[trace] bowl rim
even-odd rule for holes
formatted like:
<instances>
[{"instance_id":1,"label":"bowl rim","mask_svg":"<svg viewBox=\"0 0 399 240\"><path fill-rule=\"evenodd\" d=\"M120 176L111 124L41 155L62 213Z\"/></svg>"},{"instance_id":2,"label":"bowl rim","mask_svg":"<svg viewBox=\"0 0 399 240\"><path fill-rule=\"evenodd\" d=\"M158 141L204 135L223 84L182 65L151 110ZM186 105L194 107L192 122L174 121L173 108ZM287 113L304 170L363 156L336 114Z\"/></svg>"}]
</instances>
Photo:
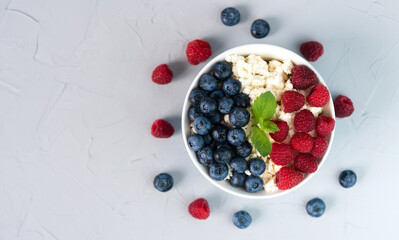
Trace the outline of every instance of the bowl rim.
<instances>
[{"instance_id":1,"label":"bowl rim","mask_svg":"<svg viewBox=\"0 0 399 240\"><path fill-rule=\"evenodd\" d=\"M185 96L182 112L182 118L181 123L183 140L187 152L191 160L199 172L210 182L218 188L232 195L249 199L267 199L279 197L294 191L298 189L309 181L321 168L328 156L335 136L335 126L329 138L329 145L323 157L320 161L316 172L308 174L299 184L290 189L281 191L282 190L272 193L263 192L267 194L260 195L252 193L234 191L218 184L226 180L216 181L210 178L209 174L203 169L206 168L199 163L195 154L189 147L187 141L187 127L189 131L189 123L187 111L191 105L189 101L188 101L191 90L197 87L200 76L204 74L206 69L210 69L216 62L224 60L225 56L232 54L246 48L257 49L257 48L272 49L279 52L285 52L290 54L314 71L319 79L319 82L328 88L325 81L316 69L305 59L291 50L279 46L268 44L245 44L231 48L221 53L214 57L206 64L205 64L194 78ZM331 93L329 89L330 95L329 110L333 119L336 120ZM242 55L256 54L256 49L254 52L250 51L246 54L239 54ZM284 60L283 58L278 60ZM290 60L293 61L292 57Z\"/></svg>"}]
</instances>

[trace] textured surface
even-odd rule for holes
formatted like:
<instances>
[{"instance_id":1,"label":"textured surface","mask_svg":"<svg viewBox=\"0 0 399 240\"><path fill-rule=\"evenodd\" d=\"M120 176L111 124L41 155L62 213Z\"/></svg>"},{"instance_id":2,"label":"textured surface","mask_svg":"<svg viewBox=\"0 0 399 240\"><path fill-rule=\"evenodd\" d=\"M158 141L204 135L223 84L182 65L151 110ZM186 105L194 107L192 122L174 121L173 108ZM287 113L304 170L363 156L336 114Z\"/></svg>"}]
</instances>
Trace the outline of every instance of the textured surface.
<instances>
[{"instance_id":1,"label":"textured surface","mask_svg":"<svg viewBox=\"0 0 399 240\"><path fill-rule=\"evenodd\" d=\"M399 165L397 149L399 105L399 31L399 2L395 0L335 0L225 1L160 1L93 0L77 1L55 0L0 0L0 240L23 239L29 240L50 239L66 240L119 239L213 239L218 236L228 239L248 237L274 239L349 239L392 239L395 233L395 218L399 213L399 194L395 179ZM186 61L184 53L186 43L197 38L209 40L214 55L232 47L248 43L267 43L279 45L299 53L299 46L303 41L316 40L324 44L325 53L314 65L324 77L333 95L342 94L352 98L356 110L350 118L337 120L336 138L329 158L314 178L299 190L277 199L258 201L241 199L222 192L205 180L194 167L185 151L181 137L180 114L185 94L191 80L204 64L190 66ZM208 199L212 215L205 221L194 220L187 212L188 203L199 197ZM150 135L151 124L157 118L165 118L175 126L176 132L171 139L156 139ZM171 84L162 87L151 82L151 71L161 63L169 63L175 76ZM160 172L170 172L175 178L175 187L167 193L157 192L152 185L153 177ZM241 11L241 22L233 27L225 27L220 20L220 11L226 6L235 6ZM265 39L257 40L250 35L250 25L256 18L264 18L271 24L271 32ZM305 209L306 202L315 197L321 197L328 207L320 219L309 218ZM358 183L353 189L343 189L338 182L339 172L347 168L355 170L358 176ZM233 212L244 209L253 216L252 226L245 230L239 230L232 223Z\"/></svg>"}]
</instances>

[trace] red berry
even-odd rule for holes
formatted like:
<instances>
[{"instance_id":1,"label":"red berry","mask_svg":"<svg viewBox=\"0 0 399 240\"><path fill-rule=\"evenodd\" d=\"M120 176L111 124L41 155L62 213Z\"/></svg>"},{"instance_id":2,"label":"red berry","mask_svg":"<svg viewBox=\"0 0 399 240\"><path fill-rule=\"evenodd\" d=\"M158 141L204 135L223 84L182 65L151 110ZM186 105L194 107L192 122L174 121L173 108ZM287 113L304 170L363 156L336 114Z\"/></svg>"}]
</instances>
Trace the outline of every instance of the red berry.
<instances>
[{"instance_id":1,"label":"red berry","mask_svg":"<svg viewBox=\"0 0 399 240\"><path fill-rule=\"evenodd\" d=\"M279 129L280 130L274 133L270 133L270 135L272 138L274 140L278 142L282 142L287 138L289 130L289 126L288 126L287 122L283 121L271 121L274 122L276 124Z\"/></svg>"},{"instance_id":2,"label":"red berry","mask_svg":"<svg viewBox=\"0 0 399 240\"><path fill-rule=\"evenodd\" d=\"M318 159L322 158L322 157L326 151L328 147L328 141L322 138L318 137L313 139L315 140L314 141L312 151L311 149L310 154L314 157Z\"/></svg>"},{"instance_id":3,"label":"red berry","mask_svg":"<svg viewBox=\"0 0 399 240\"><path fill-rule=\"evenodd\" d=\"M158 84L162 84L161 85L170 83L173 77L173 73L172 72L169 68L167 64L161 64L155 68L152 74L152 81Z\"/></svg>"},{"instance_id":4,"label":"red berry","mask_svg":"<svg viewBox=\"0 0 399 240\"><path fill-rule=\"evenodd\" d=\"M313 139L308 133L302 132L298 132L294 134L291 139L291 146L296 150L299 152L308 152L312 149L313 145Z\"/></svg>"},{"instance_id":5,"label":"red berry","mask_svg":"<svg viewBox=\"0 0 399 240\"><path fill-rule=\"evenodd\" d=\"M297 153L296 152L290 145L286 144L273 143L272 146L272 150L270 154L270 157L274 164L279 165L286 165L290 163L294 160Z\"/></svg>"},{"instance_id":6,"label":"red berry","mask_svg":"<svg viewBox=\"0 0 399 240\"><path fill-rule=\"evenodd\" d=\"M311 154L307 153L299 153L295 160L294 161L294 165L295 169L301 172L306 173L312 173L316 171L318 167L318 163L314 157Z\"/></svg>"},{"instance_id":7,"label":"red berry","mask_svg":"<svg viewBox=\"0 0 399 240\"><path fill-rule=\"evenodd\" d=\"M329 136L333 130L335 126L335 120L332 118L324 116L319 116L316 121L316 131L319 137L325 138Z\"/></svg>"},{"instance_id":8,"label":"red berry","mask_svg":"<svg viewBox=\"0 0 399 240\"><path fill-rule=\"evenodd\" d=\"M335 113L336 117L340 118L344 118L350 116L354 111L354 107L352 102L349 98L345 96L340 95L336 97L334 101Z\"/></svg>"},{"instance_id":9,"label":"red berry","mask_svg":"<svg viewBox=\"0 0 399 240\"><path fill-rule=\"evenodd\" d=\"M286 166L287 167L283 167L277 172L276 177L276 183L277 187L281 190L286 190L291 188L295 186L302 181L303 177L302 173L299 172L291 168Z\"/></svg>"},{"instance_id":10,"label":"red berry","mask_svg":"<svg viewBox=\"0 0 399 240\"><path fill-rule=\"evenodd\" d=\"M312 88L310 95L308 95L306 99L310 106L317 107L322 107L326 105L329 101L330 99L330 95L328 90L326 86L319 84Z\"/></svg>"},{"instance_id":11,"label":"red berry","mask_svg":"<svg viewBox=\"0 0 399 240\"><path fill-rule=\"evenodd\" d=\"M165 120L161 119L156 119L152 125L151 129L151 133L154 137L159 138L168 138L172 136L174 132L174 128L173 127L170 123Z\"/></svg>"},{"instance_id":12,"label":"red berry","mask_svg":"<svg viewBox=\"0 0 399 240\"><path fill-rule=\"evenodd\" d=\"M309 132L315 129L316 124L316 120L312 112L306 109L303 109L295 115L294 122L294 126L296 131L301 132Z\"/></svg>"},{"instance_id":13,"label":"red berry","mask_svg":"<svg viewBox=\"0 0 399 240\"><path fill-rule=\"evenodd\" d=\"M197 199L190 204L188 208L189 213L195 218L197 219L204 220L208 218L210 214L210 209L207 200L203 198L198 198L200 199Z\"/></svg>"},{"instance_id":14,"label":"red berry","mask_svg":"<svg viewBox=\"0 0 399 240\"><path fill-rule=\"evenodd\" d=\"M284 107L284 111L285 113L289 113L297 111L302 108L305 103L305 97L300 93L295 91L289 90L283 93L281 99L282 97L282 103Z\"/></svg>"},{"instance_id":15,"label":"red berry","mask_svg":"<svg viewBox=\"0 0 399 240\"><path fill-rule=\"evenodd\" d=\"M186 51L187 58L189 63L193 65L197 65L200 63L205 61L211 56L212 52L210 44L208 42L200 40L196 39L198 40L191 41L187 46Z\"/></svg>"},{"instance_id":16,"label":"red berry","mask_svg":"<svg viewBox=\"0 0 399 240\"><path fill-rule=\"evenodd\" d=\"M292 71L293 75L291 79L294 88L304 90L316 84L317 84L318 80L317 75L308 67L304 65L298 65L293 67Z\"/></svg>"},{"instance_id":17,"label":"red berry","mask_svg":"<svg viewBox=\"0 0 399 240\"><path fill-rule=\"evenodd\" d=\"M301 44L300 49L300 50L305 59L312 62L316 61L322 55L324 51L323 46L322 44L316 41L311 41Z\"/></svg>"}]
</instances>

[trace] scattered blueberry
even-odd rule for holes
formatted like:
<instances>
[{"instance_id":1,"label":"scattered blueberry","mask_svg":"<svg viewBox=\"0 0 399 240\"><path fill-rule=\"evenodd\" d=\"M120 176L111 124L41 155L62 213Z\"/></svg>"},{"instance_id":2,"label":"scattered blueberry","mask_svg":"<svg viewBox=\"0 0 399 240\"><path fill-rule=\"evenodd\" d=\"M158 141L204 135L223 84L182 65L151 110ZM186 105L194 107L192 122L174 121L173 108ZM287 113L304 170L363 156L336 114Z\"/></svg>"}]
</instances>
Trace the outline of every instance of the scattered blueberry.
<instances>
[{"instance_id":1,"label":"scattered blueberry","mask_svg":"<svg viewBox=\"0 0 399 240\"><path fill-rule=\"evenodd\" d=\"M233 146L238 146L244 143L246 139L246 135L245 131L241 128L235 128L233 129L232 129L228 132L227 139Z\"/></svg>"},{"instance_id":2,"label":"scattered blueberry","mask_svg":"<svg viewBox=\"0 0 399 240\"><path fill-rule=\"evenodd\" d=\"M253 176L259 176L263 174L266 169L266 165L264 161L262 159L258 158L254 158L249 161L249 170Z\"/></svg>"},{"instance_id":3,"label":"scattered blueberry","mask_svg":"<svg viewBox=\"0 0 399 240\"><path fill-rule=\"evenodd\" d=\"M230 182L233 187L240 187L244 186L245 181L246 177L247 176L243 173L240 173L234 172L230 179Z\"/></svg>"},{"instance_id":4,"label":"scattered blueberry","mask_svg":"<svg viewBox=\"0 0 399 240\"><path fill-rule=\"evenodd\" d=\"M223 84L222 88L225 94L233 96L239 93L241 89L241 83L236 79L229 77L231 78L229 78L223 82Z\"/></svg>"},{"instance_id":5,"label":"scattered blueberry","mask_svg":"<svg viewBox=\"0 0 399 240\"><path fill-rule=\"evenodd\" d=\"M245 188L247 192L251 193L255 193L260 191L263 187L263 181L260 177L256 176L248 176L245 182Z\"/></svg>"},{"instance_id":6,"label":"scattered blueberry","mask_svg":"<svg viewBox=\"0 0 399 240\"><path fill-rule=\"evenodd\" d=\"M230 112L229 116L229 120L230 122L233 126L242 127L246 126L248 123L250 118L250 114L248 110L244 108L240 107L236 107Z\"/></svg>"},{"instance_id":7,"label":"scattered blueberry","mask_svg":"<svg viewBox=\"0 0 399 240\"><path fill-rule=\"evenodd\" d=\"M248 212L244 211L237 211L233 216L233 224L237 227L241 229L245 229L246 228L252 223L252 219Z\"/></svg>"},{"instance_id":8,"label":"scattered blueberry","mask_svg":"<svg viewBox=\"0 0 399 240\"><path fill-rule=\"evenodd\" d=\"M247 141L246 140L243 144L237 147L236 146L236 151L237 155L238 155L244 158L248 157L251 154L252 150L252 145Z\"/></svg>"},{"instance_id":9,"label":"scattered blueberry","mask_svg":"<svg viewBox=\"0 0 399 240\"><path fill-rule=\"evenodd\" d=\"M224 113L222 114L226 114L228 113L232 110L234 103L233 99L232 99L229 97L223 97L218 100L218 108L219 112Z\"/></svg>"},{"instance_id":10,"label":"scattered blueberry","mask_svg":"<svg viewBox=\"0 0 399 240\"><path fill-rule=\"evenodd\" d=\"M237 93L239 94L235 95L233 99L236 106L240 107L244 107L245 108L249 106L250 104L250 100L248 96L244 93Z\"/></svg>"},{"instance_id":11,"label":"scattered blueberry","mask_svg":"<svg viewBox=\"0 0 399 240\"><path fill-rule=\"evenodd\" d=\"M223 119L223 115L222 114L218 112L216 112L206 115L209 119L211 123L211 124L216 125L214 124L219 124L221 123Z\"/></svg>"},{"instance_id":12,"label":"scattered blueberry","mask_svg":"<svg viewBox=\"0 0 399 240\"><path fill-rule=\"evenodd\" d=\"M319 198L314 198L307 203L306 208L308 214L313 217L319 217L323 215L325 211L326 207L324 201Z\"/></svg>"},{"instance_id":13,"label":"scattered blueberry","mask_svg":"<svg viewBox=\"0 0 399 240\"><path fill-rule=\"evenodd\" d=\"M210 93L210 97L211 97L216 100L217 100L225 96L224 92L220 89L217 89Z\"/></svg>"},{"instance_id":14,"label":"scattered blueberry","mask_svg":"<svg viewBox=\"0 0 399 240\"><path fill-rule=\"evenodd\" d=\"M225 61L221 61L217 63L216 63L213 69L213 75L220 80L224 80L231 76L232 72L232 68L230 64Z\"/></svg>"},{"instance_id":15,"label":"scattered blueberry","mask_svg":"<svg viewBox=\"0 0 399 240\"><path fill-rule=\"evenodd\" d=\"M199 135L204 135L209 133L211 129L211 123L209 119L205 117L201 116L196 118L193 123L193 127L196 133L201 134Z\"/></svg>"},{"instance_id":16,"label":"scattered blueberry","mask_svg":"<svg viewBox=\"0 0 399 240\"><path fill-rule=\"evenodd\" d=\"M214 113L217 109L217 101L210 97L203 97L200 103L200 107L199 105L201 112L202 112L206 114Z\"/></svg>"},{"instance_id":17,"label":"scattered blueberry","mask_svg":"<svg viewBox=\"0 0 399 240\"><path fill-rule=\"evenodd\" d=\"M194 121L195 118L205 115L196 107L190 107L188 111L188 114L190 121Z\"/></svg>"},{"instance_id":18,"label":"scattered blueberry","mask_svg":"<svg viewBox=\"0 0 399 240\"><path fill-rule=\"evenodd\" d=\"M162 174L158 174L154 179L153 184L156 189L161 192L166 192L170 190L173 186L173 179L171 175L167 173L160 173Z\"/></svg>"},{"instance_id":19,"label":"scattered blueberry","mask_svg":"<svg viewBox=\"0 0 399 240\"><path fill-rule=\"evenodd\" d=\"M215 150L213 157L216 162L221 163L229 163L232 158L233 158L234 154L233 150L226 147L220 147Z\"/></svg>"},{"instance_id":20,"label":"scattered blueberry","mask_svg":"<svg viewBox=\"0 0 399 240\"><path fill-rule=\"evenodd\" d=\"M218 84L217 79L209 74L205 74L201 76L199 80L199 84L200 88L201 88L205 90L210 92L216 89Z\"/></svg>"},{"instance_id":21,"label":"scattered blueberry","mask_svg":"<svg viewBox=\"0 0 399 240\"><path fill-rule=\"evenodd\" d=\"M198 106L200 103L203 97L207 96L207 92L205 90L197 88L196 88L192 90L189 95L189 99L192 105L194 106Z\"/></svg>"},{"instance_id":22,"label":"scattered blueberry","mask_svg":"<svg viewBox=\"0 0 399 240\"><path fill-rule=\"evenodd\" d=\"M216 149L223 147L225 147L233 151L234 153L234 148L229 142L225 141L226 142L216 142Z\"/></svg>"},{"instance_id":23,"label":"scattered blueberry","mask_svg":"<svg viewBox=\"0 0 399 240\"><path fill-rule=\"evenodd\" d=\"M204 144L206 145L210 145L212 142L212 138L210 134L207 134L202 136L204 140Z\"/></svg>"},{"instance_id":24,"label":"scattered blueberry","mask_svg":"<svg viewBox=\"0 0 399 240\"><path fill-rule=\"evenodd\" d=\"M234 157L230 162L229 164L231 169L236 172L239 173L244 173L247 168L247 161L242 157Z\"/></svg>"},{"instance_id":25,"label":"scattered blueberry","mask_svg":"<svg viewBox=\"0 0 399 240\"><path fill-rule=\"evenodd\" d=\"M197 152L197 156L200 163L205 166L210 166L213 162L213 151L211 147L210 146L206 146L201 149L201 150Z\"/></svg>"},{"instance_id":26,"label":"scattered blueberry","mask_svg":"<svg viewBox=\"0 0 399 240\"><path fill-rule=\"evenodd\" d=\"M202 149L204 145L204 140L202 136L197 134L195 134L188 137L188 144L191 150L196 151L198 151Z\"/></svg>"},{"instance_id":27,"label":"scattered blueberry","mask_svg":"<svg viewBox=\"0 0 399 240\"><path fill-rule=\"evenodd\" d=\"M238 10L234 8L230 7L226 8L221 12L221 20L224 25L229 26L233 26L237 24L240 20L240 14Z\"/></svg>"},{"instance_id":28,"label":"scattered blueberry","mask_svg":"<svg viewBox=\"0 0 399 240\"><path fill-rule=\"evenodd\" d=\"M212 133L211 133L214 140L219 141L217 142L222 142L226 141L227 137L228 129L226 126L219 124L220 125L216 125L212 130Z\"/></svg>"},{"instance_id":29,"label":"scattered blueberry","mask_svg":"<svg viewBox=\"0 0 399 240\"><path fill-rule=\"evenodd\" d=\"M222 163L219 163L215 162L213 163L212 163L209 169L209 174L212 179L218 181L224 180L227 177L228 173L228 167L226 164Z\"/></svg>"},{"instance_id":30,"label":"scattered blueberry","mask_svg":"<svg viewBox=\"0 0 399 240\"><path fill-rule=\"evenodd\" d=\"M342 187L346 188L350 188L354 186L356 184L357 178L356 173L351 170L343 170L339 176L339 181Z\"/></svg>"},{"instance_id":31,"label":"scattered blueberry","mask_svg":"<svg viewBox=\"0 0 399 240\"><path fill-rule=\"evenodd\" d=\"M263 38L267 36L270 30L270 28L269 23L262 19L258 19L253 22L251 26L251 33L253 37L258 38Z\"/></svg>"}]
</instances>

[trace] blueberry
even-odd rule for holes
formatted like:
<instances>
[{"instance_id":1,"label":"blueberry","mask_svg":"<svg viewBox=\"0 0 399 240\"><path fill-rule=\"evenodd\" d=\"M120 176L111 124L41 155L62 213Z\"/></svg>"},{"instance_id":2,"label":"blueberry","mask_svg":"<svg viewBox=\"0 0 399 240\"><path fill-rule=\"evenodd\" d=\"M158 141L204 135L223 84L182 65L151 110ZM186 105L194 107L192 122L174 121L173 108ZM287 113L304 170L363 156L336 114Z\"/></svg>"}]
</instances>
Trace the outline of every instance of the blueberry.
<instances>
[{"instance_id":1,"label":"blueberry","mask_svg":"<svg viewBox=\"0 0 399 240\"><path fill-rule=\"evenodd\" d=\"M254 158L249 161L249 170L253 176L259 176L263 174L266 169L266 165L264 161L262 159L258 158Z\"/></svg>"},{"instance_id":2,"label":"blueberry","mask_svg":"<svg viewBox=\"0 0 399 240\"><path fill-rule=\"evenodd\" d=\"M319 198L314 198L307 203L306 208L308 214L313 217L319 217L323 215L325 211L326 207L324 201Z\"/></svg>"},{"instance_id":3,"label":"blueberry","mask_svg":"<svg viewBox=\"0 0 399 240\"><path fill-rule=\"evenodd\" d=\"M244 173L247 168L247 161L242 157L234 157L230 162L229 164L231 169L236 172L239 173Z\"/></svg>"},{"instance_id":4,"label":"blueberry","mask_svg":"<svg viewBox=\"0 0 399 240\"><path fill-rule=\"evenodd\" d=\"M217 100L225 96L224 92L220 89L218 89L210 93L210 97L211 97L216 100Z\"/></svg>"},{"instance_id":5,"label":"blueberry","mask_svg":"<svg viewBox=\"0 0 399 240\"><path fill-rule=\"evenodd\" d=\"M356 183L357 179L356 173L351 170L345 170L344 172L343 170L339 176L339 181L342 187L347 188L353 187Z\"/></svg>"},{"instance_id":6,"label":"blueberry","mask_svg":"<svg viewBox=\"0 0 399 240\"><path fill-rule=\"evenodd\" d=\"M241 229L245 229L246 228L252 223L252 219L248 212L244 211L237 211L233 216L233 224L237 227Z\"/></svg>"},{"instance_id":7,"label":"blueberry","mask_svg":"<svg viewBox=\"0 0 399 240\"><path fill-rule=\"evenodd\" d=\"M188 144L191 150L196 151L198 151L202 149L204 145L204 140L202 136L197 134L196 134L189 136L188 139L187 138Z\"/></svg>"},{"instance_id":8,"label":"blueberry","mask_svg":"<svg viewBox=\"0 0 399 240\"><path fill-rule=\"evenodd\" d=\"M226 141L227 137L228 129L226 126L219 124L220 125L216 125L212 130L212 133L211 133L214 140L216 140L218 142L222 142Z\"/></svg>"},{"instance_id":9,"label":"blueberry","mask_svg":"<svg viewBox=\"0 0 399 240\"><path fill-rule=\"evenodd\" d=\"M237 155L238 155L244 158L248 157L251 154L252 150L252 145L247 141L246 140L243 144L237 147L236 146L236 151Z\"/></svg>"},{"instance_id":10,"label":"blueberry","mask_svg":"<svg viewBox=\"0 0 399 240\"><path fill-rule=\"evenodd\" d=\"M270 28L269 23L262 19L258 19L254 21L251 26L251 33L253 37L258 38L263 38L267 36L270 30Z\"/></svg>"},{"instance_id":11,"label":"blueberry","mask_svg":"<svg viewBox=\"0 0 399 240\"><path fill-rule=\"evenodd\" d=\"M212 163L209 169L209 174L212 179L218 181L224 180L227 177L228 173L228 167L226 164L222 163L219 163L215 162L213 163Z\"/></svg>"},{"instance_id":12,"label":"blueberry","mask_svg":"<svg viewBox=\"0 0 399 240\"><path fill-rule=\"evenodd\" d=\"M229 97L223 97L218 100L218 108L219 112L224 113L222 114L226 114L228 113L232 110L234 103L233 99L232 99Z\"/></svg>"},{"instance_id":13,"label":"blueberry","mask_svg":"<svg viewBox=\"0 0 399 240\"><path fill-rule=\"evenodd\" d=\"M201 88L207 91L212 91L216 89L218 84L217 79L209 74L205 74L201 76L199 80L199 84L200 88Z\"/></svg>"},{"instance_id":14,"label":"blueberry","mask_svg":"<svg viewBox=\"0 0 399 240\"><path fill-rule=\"evenodd\" d=\"M196 107L190 107L188 111L188 114L190 121L194 121L195 118L205 115Z\"/></svg>"},{"instance_id":15,"label":"blueberry","mask_svg":"<svg viewBox=\"0 0 399 240\"><path fill-rule=\"evenodd\" d=\"M232 68L230 64L225 61L221 61L217 63L216 63L213 69L213 75L220 80L224 80L230 77L232 73Z\"/></svg>"},{"instance_id":16,"label":"blueberry","mask_svg":"<svg viewBox=\"0 0 399 240\"><path fill-rule=\"evenodd\" d=\"M233 150L226 147L220 147L215 150L213 157L216 162L221 163L229 163L232 158L233 158L234 154Z\"/></svg>"},{"instance_id":17,"label":"blueberry","mask_svg":"<svg viewBox=\"0 0 399 240\"><path fill-rule=\"evenodd\" d=\"M204 140L204 144L206 145L210 145L212 142L212 138L210 134L207 134L202 136Z\"/></svg>"},{"instance_id":18,"label":"blueberry","mask_svg":"<svg viewBox=\"0 0 399 240\"><path fill-rule=\"evenodd\" d=\"M248 123L250 118L250 114L248 110L244 108L240 107L236 107L230 112L229 116L229 120L230 122L233 126L242 127L246 126Z\"/></svg>"},{"instance_id":19,"label":"blueberry","mask_svg":"<svg viewBox=\"0 0 399 240\"><path fill-rule=\"evenodd\" d=\"M201 134L199 135L204 135L209 133L211 129L211 122L208 118L201 116L196 118L193 123L193 127L196 133Z\"/></svg>"},{"instance_id":20,"label":"blueberry","mask_svg":"<svg viewBox=\"0 0 399 240\"><path fill-rule=\"evenodd\" d=\"M223 115L222 114L218 112L213 112L215 113L209 114L207 116L209 119L212 125L213 123L213 125L221 123L223 119Z\"/></svg>"},{"instance_id":21,"label":"blueberry","mask_svg":"<svg viewBox=\"0 0 399 240\"><path fill-rule=\"evenodd\" d=\"M251 193L255 193L260 191L263 187L263 181L260 177L256 176L248 176L245 182L245 188L247 192Z\"/></svg>"},{"instance_id":22,"label":"blueberry","mask_svg":"<svg viewBox=\"0 0 399 240\"><path fill-rule=\"evenodd\" d=\"M248 96L244 93L237 93L239 94L235 95L233 99L236 106L240 107L244 107L245 108L249 106L250 104L250 100Z\"/></svg>"},{"instance_id":23,"label":"blueberry","mask_svg":"<svg viewBox=\"0 0 399 240\"><path fill-rule=\"evenodd\" d=\"M192 105L194 106L198 106L200 103L203 97L207 96L207 92L204 90L197 88L196 88L192 90L189 95L189 99Z\"/></svg>"},{"instance_id":24,"label":"blueberry","mask_svg":"<svg viewBox=\"0 0 399 240\"><path fill-rule=\"evenodd\" d=\"M247 176L243 173L240 173L234 172L230 179L230 182L233 187L240 187L244 186L245 181L246 177Z\"/></svg>"},{"instance_id":25,"label":"blueberry","mask_svg":"<svg viewBox=\"0 0 399 240\"><path fill-rule=\"evenodd\" d=\"M230 77L230 78L224 81L222 88L225 94L233 96L239 93L241 89L241 83L236 79Z\"/></svg>"},{"instance_id":26,"label":"blueberry","mask_svg":"<svg viewBox=\"0 0 399 240\"><path fill-rule=\"evenodd\" d=\"M217 109L217 101L210 97L203 97L201 101L199 106L201 111L202 112L206 114L214 113Z\"/></svg>"},{"instance_id":27,"label":"blueberry","mask_svg":"<svg viewBox=\"0 0 399 240\"><path fill-rule=\"evenodd\" d=\"M221 20L224 25L229 26L233 26L237 24L240 20L240 14L238 10L234 8L230 7L229 8L225 8L221 13Z\"/></svg>"},{"instance_id":28,"label":"blueberry","mask_svg":"<svg viewBox=\"0 0 399 240\"><path fill-rule=\"evenodd\" d=\"M213 151L211 147L210 146L206 146L201 149L201 150L197 152L197 156L198 160L202 165L206 166L210 166L213 162Z\"/></svg>"},{"instance_id":29,"label":"blueberry","mask_svg":"<svg viewBox=\"0 0 399 240\"><path fill-rule=\"evenodd\" d=\"M231 144L226 141L224 142L216 142L216 149L223 147L225 147L233 151L234 153L234 148Z\"/></svg>"},{"instance_id":30,"label":"blueberry","mask_svg":"<svg viewBox=\"0 0 399 240\"><path fill-rule=\"evenodd\" d=\"M171 175L167 173L159 173L154 179L153 184L156 189L161 192L166 192L170 190L173 186L173 179Z\"/></svg>"},{"instance_id":31,"label":"blueberry","mask_svg":"<svg viewBox=\"0 0 399 240\"><path fill-rule=\"evenodd\" d=\"M233 129L232 129L228 132L227 139L233 146L238 146L244 143L246 139L246 135L245 131L241 128L235 128Z\"/></svg>"}]
</instances>

